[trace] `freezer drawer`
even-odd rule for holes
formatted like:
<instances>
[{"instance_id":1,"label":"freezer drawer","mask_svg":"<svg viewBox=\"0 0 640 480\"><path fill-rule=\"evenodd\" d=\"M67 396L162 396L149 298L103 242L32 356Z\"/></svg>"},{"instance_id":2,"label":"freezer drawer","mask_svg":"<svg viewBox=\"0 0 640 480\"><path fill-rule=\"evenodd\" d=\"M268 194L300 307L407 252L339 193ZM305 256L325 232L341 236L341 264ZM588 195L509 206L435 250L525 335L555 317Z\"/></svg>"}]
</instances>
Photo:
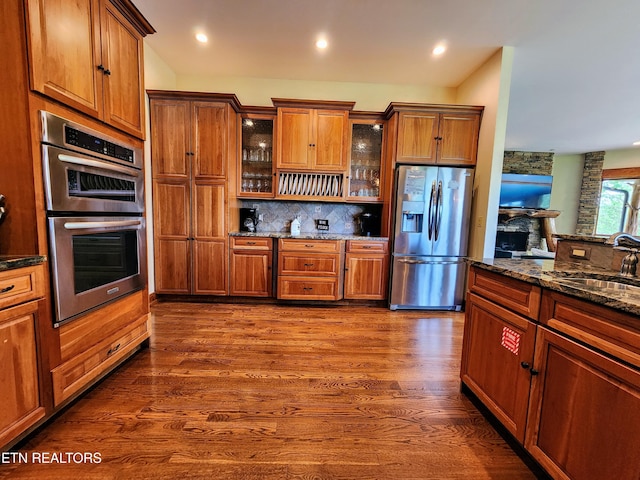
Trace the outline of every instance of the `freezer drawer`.
<instances>
[{"instance_id":1,"label":"freezer drawer","mask_svg":"<svg viewBox=\"0 0 640 480\"><path fill-rule=\"evenodd\" d=\"M461 310L463 305L466 268L465 258L457 257L453 258L394 256L393 263L390 299L390 310L404 309Z\"/></svg>"}]
</instances>

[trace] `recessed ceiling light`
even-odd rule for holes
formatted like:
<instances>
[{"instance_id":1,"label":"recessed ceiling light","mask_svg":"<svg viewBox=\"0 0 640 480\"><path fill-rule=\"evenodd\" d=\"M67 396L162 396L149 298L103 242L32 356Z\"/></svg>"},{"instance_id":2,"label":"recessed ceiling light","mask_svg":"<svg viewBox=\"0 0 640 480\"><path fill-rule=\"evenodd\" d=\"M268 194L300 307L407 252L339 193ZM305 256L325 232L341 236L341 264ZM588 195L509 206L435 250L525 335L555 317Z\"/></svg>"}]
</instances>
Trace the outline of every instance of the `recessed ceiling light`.
<instances>
[{"instance_id":1,"label":"recessed ceiling light","mask_svg":"<svg viewBox=\"0 0 640 480\"><path fill-rule=\"evenodd\" d=\"M632 144L635 146L640 146L640 141L637 141Z\"/></svg>"},{"instance_id":2,"label":"recessed ceiling light","mask_svg":"<svg viewBox=\"0 0 640 480\"><path fill-rule=\"evenodd\" d=\"M446 50L446 46L443 44L438 44L432 51L433 55L438 56L442 55Z\"/></svg>"},{"instance_id":3,"label":"recessed ceiling light","mask_svg":"<svg viewBox=\"0 0 640 480\"><path fill-rule=\"evenodd\" d=\"M323 39L318 39L316 42L316 47L319 49L325 49L328 47L328 43L326 39L322 38Z\"/></svg>"},{"instance_id":4,"label":"recessed ceiling light","mask_svg":"<svg viewBox=\"0 0 640 480\"><path fill-rule=\"evenodd\" d=\"M206 34L202 33L197 33L195 37L198 42L202 43L206 43L208 42L208 38Z\"/></svg>"}]
</instances>

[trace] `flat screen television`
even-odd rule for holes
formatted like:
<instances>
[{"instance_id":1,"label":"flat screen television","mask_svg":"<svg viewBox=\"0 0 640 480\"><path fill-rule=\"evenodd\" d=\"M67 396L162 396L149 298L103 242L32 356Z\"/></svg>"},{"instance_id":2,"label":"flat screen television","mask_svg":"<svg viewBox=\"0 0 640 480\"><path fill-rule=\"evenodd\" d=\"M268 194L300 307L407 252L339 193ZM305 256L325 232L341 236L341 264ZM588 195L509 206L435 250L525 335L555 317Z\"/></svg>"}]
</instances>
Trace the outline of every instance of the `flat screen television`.
<instances>
[{"instance_id":1,"label":"flat screen television","mask_svg":"<svg viewBox=\"0 0 640 480\"><path fill-rule=\"evenodd\" d=\"M500 208L548 209L550 206L550 201L552 185L552 175L520 174L503 174L502 178L499 204Z\"/></svg>"}]
</instances>

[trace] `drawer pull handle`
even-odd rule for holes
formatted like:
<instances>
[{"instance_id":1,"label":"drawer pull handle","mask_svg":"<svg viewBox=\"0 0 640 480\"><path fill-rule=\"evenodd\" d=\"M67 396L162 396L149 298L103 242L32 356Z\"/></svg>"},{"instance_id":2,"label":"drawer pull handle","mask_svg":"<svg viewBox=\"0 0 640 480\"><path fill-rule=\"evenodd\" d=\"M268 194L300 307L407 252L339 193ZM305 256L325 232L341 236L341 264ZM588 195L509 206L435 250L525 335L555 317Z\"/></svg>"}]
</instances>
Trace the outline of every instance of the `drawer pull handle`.
<instances>
[{"instance_id":1,"label":"drawer pull handle","mask_svg":"<svg viewBox=\"0 0 640 480\"><path fill-rule=\"evenodd\" d=\"M120 344L115 345L115 346L108 350L107 355L108 356L112 355L114 353L120 348Z\"/></svg>"},{"instance_id":2,"label":"drawer pull handle","mask_svg":"<svg viewBox=\"0 0 640 480\"><path fill-rule=\"evenodd\" d=\"M312 248L315 246L312 244L305 244L304 246L307 248Z\"/></svg>"},{"instance_id":3,"label":"drawer pull handle","mask_svg":"<svg viewBox=\"0 0 640 480\"><path fill-rule=\"evenodd\" d=\"M314 289L311 287L303 287L303 290L306 291L311 291Z\"/></svg>"},{"instance_id":4,"label":"drawer pull handle","mask_svg":"<svg viewBox=\"0 0 640 480\"><path fill-rule=\"evenodd\" d=\"M305 263L304 266L307 267L312 267L315 265L312 263Z\"/></svg>"},{"instance_id":5,"label":"drawer pull handle","mask_svg":"<svg viewBox=\"0 0 640 480\"><path fill-rule=\"evenodd\" d=\"M0 290L0 294L3 294L8 292L14 289L15 287L15 285L11 285L6 287Z\"/></svg>"},{"instance_id":6,"label":"drawer pull handle","mask_svg":"<svg viewBox=\"0 0 640 480\"><path fill-rule=\"evenodd\" d=\"M373 247L369 245L365 245L361 247L364 249L372 249Z\"/></svg>"},{"instance_id":7,"label":"drawer pull handle","mask_svg":"<svg viewBox=\"0 0 640 480\"><path fill-rule=\"evenodd\" d=\"M255 242L248 242L245 244L250 245L254 245L257 243Z\"/></svg>"}]
</instances>

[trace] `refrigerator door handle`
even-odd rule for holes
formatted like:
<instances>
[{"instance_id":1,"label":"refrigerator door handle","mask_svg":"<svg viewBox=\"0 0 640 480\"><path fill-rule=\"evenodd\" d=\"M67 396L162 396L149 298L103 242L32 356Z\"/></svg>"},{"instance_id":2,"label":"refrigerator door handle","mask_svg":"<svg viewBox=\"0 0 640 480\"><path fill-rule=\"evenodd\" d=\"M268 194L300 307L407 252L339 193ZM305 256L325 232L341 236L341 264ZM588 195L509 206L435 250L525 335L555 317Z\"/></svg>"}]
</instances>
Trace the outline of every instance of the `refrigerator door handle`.
<instances>
[{"instance_id":1,"label":"refrigerator door handle","mask_svg":"<svg viewBox=\"0 0 640 480\"><path fill-rule=\"evenodd\" d=\"M399 263L408 264L429 264L440 265L457 264L461 262L459 261L439 261L425 260L411 259L407 259L403 258L398 260Z\"/></svg>"},{"instance_id":2,"label":"refrigerator door handle","mask_svg":"<svg viewBox=\"0 0 640 480\"><path fill-rule=\"evenodd\" d=\"M443 202L442 181L439 181L438 186L436 201L435 217L434 222L435 239L437 242L439 235L442 218Z\"/></svg>"},{"instance_id":3,"label":"refrigerator door handle","mask_svg":"<svg viewBox=\"0 0 640 480\"><path fill-rule=\"evenodd\" d=\"M430 198L428 210L428 219L427 217L428 225L428 239L431 240L434 232L435 222L435 215L434 200L436 196L436 182L435 179L432 183Z\"/></svg>"}]
</instances>

